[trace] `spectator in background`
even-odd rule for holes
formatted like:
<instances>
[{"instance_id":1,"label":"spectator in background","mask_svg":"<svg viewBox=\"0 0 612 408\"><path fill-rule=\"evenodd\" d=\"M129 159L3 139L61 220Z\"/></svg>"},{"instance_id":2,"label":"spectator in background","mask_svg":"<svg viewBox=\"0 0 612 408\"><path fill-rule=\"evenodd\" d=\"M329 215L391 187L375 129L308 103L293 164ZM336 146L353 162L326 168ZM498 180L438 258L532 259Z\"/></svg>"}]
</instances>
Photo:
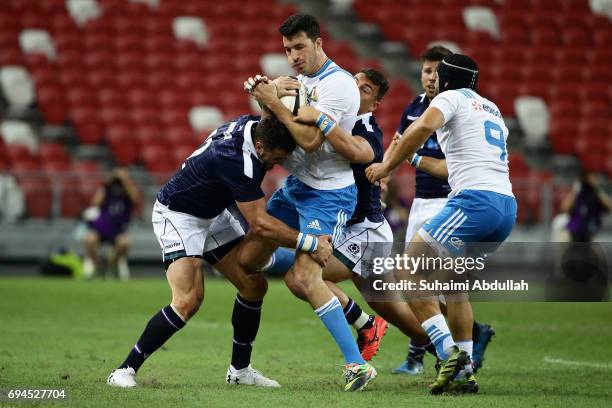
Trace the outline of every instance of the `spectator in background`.
<instances>
[{"instance_id":1,"label":"spectator in background","mask_svg":"<svg viewBox=\"0 0 612 408\"><path fill-rule=\"evenodd\" d=\"M83 267L84 276L90 278L94 276L99 265L98 251L101 243L108 243L113 246L109 264L112 268L116 269L119 277L124 280L128 279L130 274L127 259L127 254L130 242L126 231L132 216L133 209L139 204L139 194L126 169L117 167L112 173L110 178L96 192L92 200L92 207L87 210L88 230L84 239L86 254Z\"/></svg>"},{"instance_id":2,"label":"spectator in background","mask_svg":"<svg viewBox=\"0 0 612 408\"><path fill-rule=\"evenodd\" d=\"M596 173L583 172L579 181L576 182L573 189L562 203L561 210L569 215L569 220L567 227L573 242L591 242L594 236L601 228L603 214L612 209L612 201L608 195L602 190Z\"/></svg>"}]
</instances>

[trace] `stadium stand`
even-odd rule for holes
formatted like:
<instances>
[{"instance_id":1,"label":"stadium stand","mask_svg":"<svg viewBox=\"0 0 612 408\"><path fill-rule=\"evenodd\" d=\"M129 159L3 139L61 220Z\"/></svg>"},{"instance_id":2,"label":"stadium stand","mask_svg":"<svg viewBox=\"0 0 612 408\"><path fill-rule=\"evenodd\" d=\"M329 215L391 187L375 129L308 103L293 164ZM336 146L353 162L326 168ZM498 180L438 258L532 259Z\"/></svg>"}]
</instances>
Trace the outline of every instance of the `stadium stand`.
<instances>
[{"instance_id":1,"label":"stadium stand","mask_svg":"<svg viewBox=\"0 0 612 408\"><path fill-rule=\"evenodd\" d=\"M0 170L14 172L25 197L29 217L76 216L86 207L105 166L97 162L70 159L75 146L109 149L115 164L136 166L154 174L153 182L162 182L220 121L259 109L242 93L242 80L255 73L288 73L275 24L297 10L296 6L269 0L215 2L211 0L51 0L46 1L6 0L0 10L0 82L5 105L4 114L37 106L45 125L72 126L76 140L40 141L40 123L15 125L12 115L5 118L2 129L4 143L0 147ZM377 24L388 40L404 42L414 58L433 42L454 44L482 64L483 92L497 102L505 116L517 118L524 132L537 145L548 141L556 153L581 157L587 169L612 172L610 109L611 88L600 85L612 79L612 34L605 1L595 2L598 15L589 8L589 1L507 0L433 0L429 1L333 0L334 9L354 9L361 20ZM521 223L540 222L542 196L534 186L551 178L551 174L529 168L520 152L510 154L511 172L519 197ZM395 77L377 117L387 144L394 133L405 105L415 96L404 80ZM361 58L349 42L333 40L323 26L325 48L338 64L353 72L364 66L382 67L380 61ZM59 181L59 171L76 171L76 178ZM414 171L405 165L400 171L406 177L412 177ZM415 193L409 187L401 191L409 201ZM533 103L550 116L550 121L533 109ZM59 209L50 204L57 195L61 198ZM38 172L39 176L25 177L23 172Z\"/></svg>"},{"instance_id":2,"label":"stadium stand","mask_svg":"<svg viewBox=\"0 0 612 408\"><path fill-rule=\"evenodd\" d=\"M355 8L361 19L378 24L388 39L405 43L413 56L418 56L432 40L457 42L461 50L481 63L482 91L496 101L505 116L517 116L515 98L528 96L541 98L551 112L549 141L559 154L580 154L580 145L577 133L565 131L566 127L556 124L572 115L575 121L591 122L595 117L604 118L611 115L610 87L593 85L600 81L607 81L612 73L610 39L612 35L612 24L606 15L606 1L570 0L559 1L551 0L459 0L407 1L397 2L382 0L355 0ZM582 157L583 164L594 171L607 171L602 160L588 161ZM558 105L570 100L577 101L581 109L576 112L563 111ZM609 124L599 128L601 133L589 133L590 137L609 139L612 129ZM532 136L532 126L544 127L522 119L521 125L526 133ZM537 123L543 116L529 113ZM433 23L435 30L429 29Z\"/></svg>"}]
</instances>

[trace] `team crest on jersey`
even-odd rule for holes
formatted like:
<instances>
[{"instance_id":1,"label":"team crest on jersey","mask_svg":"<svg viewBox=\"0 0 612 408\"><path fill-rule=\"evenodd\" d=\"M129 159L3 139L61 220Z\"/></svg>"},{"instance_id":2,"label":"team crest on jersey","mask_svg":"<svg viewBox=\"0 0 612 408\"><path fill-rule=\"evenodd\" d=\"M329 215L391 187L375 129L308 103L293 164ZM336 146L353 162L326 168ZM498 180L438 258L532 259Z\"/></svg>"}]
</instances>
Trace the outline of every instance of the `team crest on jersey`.
<instances>
[{"instance_id":1,"label":"team crest on jersey","mask_svg":"<svg viewBox=\"0 0 612 408\"><path fill-rule=\"evenodd\" d=\"M347 249L351 254L355 256L359 254L360 252L360 245L355 243L351 243L347 248Z\"/></svg>"},{"instance_id":2,"label":"team crest on jersey","mask_svg":"<svg viewBox=\"0 0 612 408\"><path fill-rule=\"evenodd\" d=\"M308 89L307 96L308 104L310 104L310 102L317 102L318 100L318 95L317 90L315 85L314 87L309 90Z\"/></svg>"}]
</instances>

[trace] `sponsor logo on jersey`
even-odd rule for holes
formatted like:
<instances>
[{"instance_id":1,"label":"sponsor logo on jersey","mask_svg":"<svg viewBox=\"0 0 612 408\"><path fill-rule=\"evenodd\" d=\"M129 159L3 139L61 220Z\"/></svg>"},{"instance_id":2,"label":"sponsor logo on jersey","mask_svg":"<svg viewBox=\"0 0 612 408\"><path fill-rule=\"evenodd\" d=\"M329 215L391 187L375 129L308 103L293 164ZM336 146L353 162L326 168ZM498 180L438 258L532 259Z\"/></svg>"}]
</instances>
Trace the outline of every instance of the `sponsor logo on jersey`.
<instances>
[{"instance_id":1,"label":"sponsor logo on jersey","mask_svg":"<svg viewBox=\"0 0 612 408\"><path fill-rule=\"evenodd\" d=\"M164 248L167 249L169 249L180 246L181 244L178 242L176 242L165 246Z\"/></svg>"}]
</instances>

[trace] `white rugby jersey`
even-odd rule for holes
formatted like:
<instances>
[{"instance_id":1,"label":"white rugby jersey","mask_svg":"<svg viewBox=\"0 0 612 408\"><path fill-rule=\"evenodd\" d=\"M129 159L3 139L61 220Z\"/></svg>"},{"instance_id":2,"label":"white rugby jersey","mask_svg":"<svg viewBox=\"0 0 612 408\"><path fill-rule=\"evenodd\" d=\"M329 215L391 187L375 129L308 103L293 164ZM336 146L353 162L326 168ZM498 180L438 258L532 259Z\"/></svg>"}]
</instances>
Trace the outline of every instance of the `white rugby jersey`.
<instances>
[{"instance_id":1,"label":"white rugby jersey","mask_svg":"<svg viewBox=\"0 0 612 408\"><path fill-rule=\"evenodd\" d=\"M299 75L298 78L307 88L311 106L328 115L341 127L350 134L355 123L360 104L360 94L353 75L337 66L332 60L328 59L324 65L315 73L311 75ZM301 181L312 188L322 190L330 190L346 187L354 183L353 172L349 161L337 153L335 151L329 142L325 141L317 150L311 153L307 153L298 146L290 157L284 162L284 167Z\"/></svg>"},{"instance_id":2,"label":"white rugby jersey","mask_svg":"<svg viewBox=\"0 0 612 408\"><path fill-rule=\"evenodd\" d=\"M464 88L442 92L431 101L430 106L439 109L444 117L444 126L437 130L437 138L446 159L449 175L448 181L452 191L449 196L453 196L462 190L470 189L491 191L506 195L513 196L509 173L506 143L508 132L499 109L494 103L479 95L473 90Z\"/></svg>"}]
</instances>

